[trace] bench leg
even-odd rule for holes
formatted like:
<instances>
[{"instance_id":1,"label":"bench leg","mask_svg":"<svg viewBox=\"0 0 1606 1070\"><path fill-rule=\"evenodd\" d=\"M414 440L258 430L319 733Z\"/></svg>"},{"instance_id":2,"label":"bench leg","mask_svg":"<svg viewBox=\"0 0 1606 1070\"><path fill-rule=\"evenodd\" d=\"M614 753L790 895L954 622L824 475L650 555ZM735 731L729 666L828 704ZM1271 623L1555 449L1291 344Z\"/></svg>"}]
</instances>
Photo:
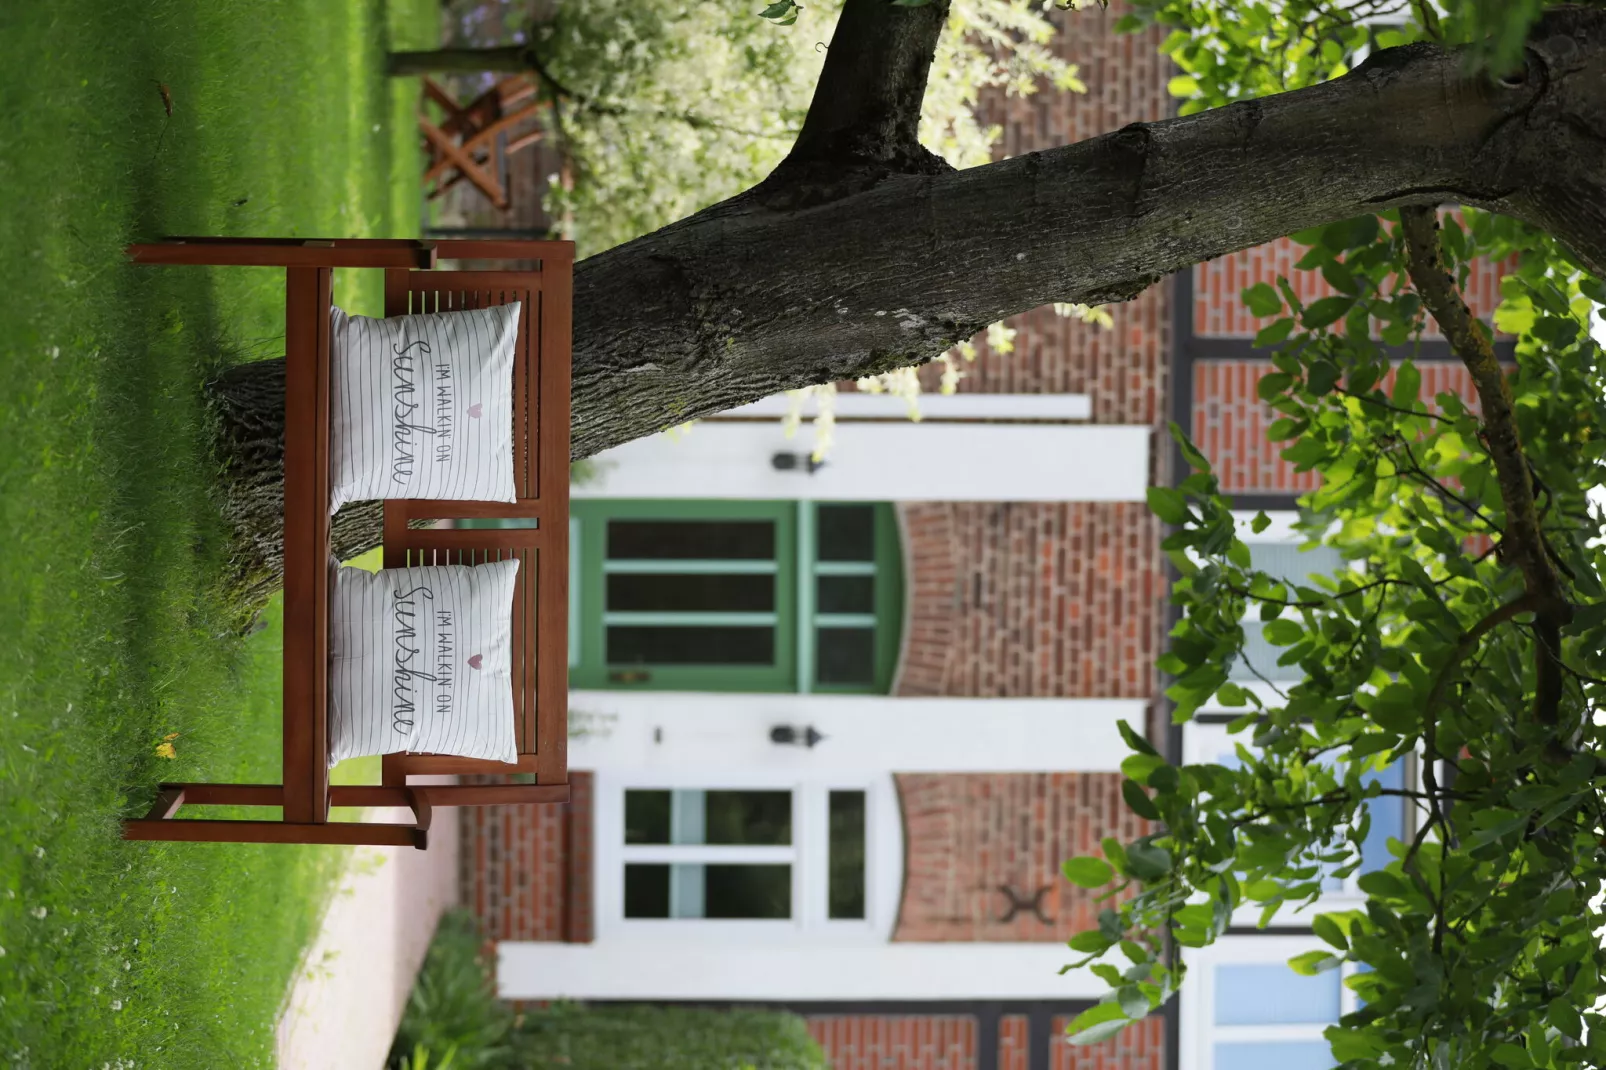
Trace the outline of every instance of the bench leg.
<instances>
[{"instance_id":1,"label":"bench leg","mask_svg":"<svg viewBox=\"0 0 1606 1070\"><path fill-rule=\"evenodd\" d=\"M409 846L426 850L433 809L428 794L420 788L333 788L335 805L398 805L411 807L415 819L412 825L375 822L300 822L218 819L181 819L176 816L183 805L222 805L277 806L284 800L282 785L210 784L162 784L151 809L141 818L125 820L121 833L125 840L187 842L290 843L348 845Z\"/></svg>"}]
</instances>

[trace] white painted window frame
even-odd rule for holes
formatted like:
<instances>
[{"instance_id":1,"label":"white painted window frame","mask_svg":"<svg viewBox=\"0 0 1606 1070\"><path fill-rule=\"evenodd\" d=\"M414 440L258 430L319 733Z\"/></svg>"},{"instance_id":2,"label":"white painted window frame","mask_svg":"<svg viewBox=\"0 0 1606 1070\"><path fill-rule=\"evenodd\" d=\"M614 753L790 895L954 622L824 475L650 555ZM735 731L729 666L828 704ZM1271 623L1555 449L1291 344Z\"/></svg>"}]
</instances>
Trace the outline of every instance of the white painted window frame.
<instances>
[{"instance_id":1,"label":"white painted window frame","mask_svg":"<svg viewBox=\"0 0 1606 1070\"><path fill-rule=\"evenodd\" d=\"M596 771L593 846L597 938L635 940L653 944L720 943L782 945L803 943L848 946L886 943L891 938L902 888L902 832L896 792L891 776L819 773L804 776L788 771L630 770ZM626 862L672 862L786 862L792 865L793 918L785 920L701 919L629 919L624 916L623 872ZM625 845L624 840L624 793L630 789L788 790L793 793L793 844L785 847ZM866 917L862 920L828 919L829 791L850 790L866 792Z\"/></svg>"},{"instance_id":2,"label":"white painted window frame","mask_svg":"<svg viewBox=\"0 0 1606 1070\"><path fill-rule=\"evenodd\" d=\"M1208 948L1184 950L1188 973L1181 992L1179 1070L1235 1070L1214 1065L1215 1042L1325 1040L1321 1032L1332 1023L1226 1026L1214 1025L1215 1007L1214 967L1223 964L1286 964L1292 957L1313 950L1334 950L1312 935L1255 934L1224 937ZM1347 965L1341 975L1340 1015L1351 1013L1359 1006L1356 995L1341 981L1353 972Z\"/></svg>"}]
</instances>

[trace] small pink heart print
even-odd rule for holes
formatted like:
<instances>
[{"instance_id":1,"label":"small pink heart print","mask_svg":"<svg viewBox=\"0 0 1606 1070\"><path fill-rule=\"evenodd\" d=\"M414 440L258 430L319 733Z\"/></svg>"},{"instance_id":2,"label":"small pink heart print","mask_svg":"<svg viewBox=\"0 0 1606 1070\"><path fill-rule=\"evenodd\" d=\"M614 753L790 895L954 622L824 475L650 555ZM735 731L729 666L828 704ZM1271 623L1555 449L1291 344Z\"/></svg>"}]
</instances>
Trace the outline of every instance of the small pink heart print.
<instances>
[{"instance_id":1,"label":"small pink heart print","mask_svg":"<svg viewBox=\"0 0 1606 1070\"><path fill-rule=\"evenodd\" d=\"M482 667L482 654L477 654L472 656L468 660L469 667L478 670Z\"/></svg>"},{"instance_id":2,"label":"small pink heart print","mask_svg":"<svg viewBox=\"0 0 1606 1070\"><path fill-rule=\"evenodd\" d=\"M471 418L478 419L482 416L482 403L476 403L468 408L468 414Z\"/></svg>"}]
</instances>

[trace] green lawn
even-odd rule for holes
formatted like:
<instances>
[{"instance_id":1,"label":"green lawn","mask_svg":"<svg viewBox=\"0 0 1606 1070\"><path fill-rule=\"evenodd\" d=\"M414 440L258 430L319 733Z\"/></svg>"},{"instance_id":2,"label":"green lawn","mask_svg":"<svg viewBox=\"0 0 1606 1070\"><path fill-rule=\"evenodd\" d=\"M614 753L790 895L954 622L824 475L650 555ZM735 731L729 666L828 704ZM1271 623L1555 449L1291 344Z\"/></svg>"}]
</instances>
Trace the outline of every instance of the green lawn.
<instances>
[{"instance_id":1,"label":"green lawn","mask_svg":"<svg viewBox=\"0 0 1606 1070\"><path fill-rule=\"evenodd\" d=\"M418 227L417 149L411 123L417 83L388 86L379 75L382 50L435 43L439 10L433 0L8 0L0 5L0 406L0 1066L49 1070L111 1066L220 1068L272 1065L272 1024L344 852L338 849L122 844L116 822L162 779L277 780L279 753L278 621L243 642L229 633L216 593L223 537L216 517L200 383L221 359L279 354L283 285L272 271L130 268L119 255L125 241L171 233L408 235ZM378 280L337 278L337 301L362 312L378 310ZM177 732L175 761L155 755L167 734Z\"/></svg>"}]
</instances>

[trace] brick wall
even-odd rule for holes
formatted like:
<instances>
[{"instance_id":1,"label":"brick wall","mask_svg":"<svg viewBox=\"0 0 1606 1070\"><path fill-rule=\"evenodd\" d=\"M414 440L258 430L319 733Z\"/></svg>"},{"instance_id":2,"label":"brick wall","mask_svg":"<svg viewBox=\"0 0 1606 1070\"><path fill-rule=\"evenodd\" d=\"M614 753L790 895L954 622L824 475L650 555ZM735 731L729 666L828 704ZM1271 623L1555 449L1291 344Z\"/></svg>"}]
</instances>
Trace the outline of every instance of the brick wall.
<instances>
[{"instance_id":1,"label":"brick wall","mask_svg":"<svg viewBox=\"0 0 1606 1070\"><path fill-rule=\"evenodd\" d=\"M460 886L463 903L479 917L488 940L590 942L593 930L592 847L593 779L591 773L570 771L571 801L563 805L462 807L461 814Z\"/></svg>"},{"instance_id":2,"label":"brick wall","mask_svg":"<svg viewBox=\"0 0 1606 1070\"><path fill-rule=\"evenodd\" d=\"M1141 503L915 503L899 506L908 544L909 609L903 663L895 690L898 694L1008 697L1059 696L1144 698L1152 695L1165 589L1157 523ZM1097 463L1097 458L1067 459L1065 463Z\"/></svg>"},{"instance_id":3,"label":"brick wall","mask_svg":"<svg viewBox=\"0 0 1606 1070\"><path fill-rule=\"evenodd\" d=\"M808 1025L810 1033L826 1052L833 1070L975 1070L976 1026L974 1018L965 1015L871 1016L811 1016Z\"/></svg>"},{"instance_id":4,"label":"brick wall","mask_svg":"<svg viewBox=\"0 0 1606 1070\"><path fill-rule=\"evenodd\" d=\"M808 1029L825 1051L834 1070L975 1070L978 1039L975 1020L967 1015L903 1015L845 1016L810 1016ZM1157 1015L1127 1029L1111 1041L1087 1047L1070 1046L1064 1034L1069 1018L1054 1018L1049 1063L1052 1070L1165 1070L1164 1020ZM1015 1014L1002 1017L999 1021L997 1070L1029 1070L1031 1039L1026 1015Z\"/></svg>"},{"instance_id":5,"label":"brick wall","mask_svg":"<svg viewBox=\"0 0 1606 1070\"><path fill-rule=\"evenodd\" d=\"M1297 270L1294 266L1307 249L1285 238L1195 266L1194 334L1207 337L1251 337L1276 317L1256 318L1242 304L1241 295L1244 289L1262 281L1275 287L1278 276L1285 276L1304 304L1337 293L1318 272ZM1499 278L1515 269L1515 263L1475 262L1463 293L1472 311L1487 320L1501 300ZM1430 317L1427 336L1441 337Z\"/></svg>"},{"instance_id":6,"label":"brick wall","mask_svg":"<svg viewBox=\"0 0 1606 1070\"><path fill-rule=\"evenodd\" d=\"M1064 1031L1070 1019L1056 1018L1054 1024L1054 1039L1050 1065L1053 1070L1167 1070L1165 1058L1165 1021L1158 1014L1126 1028L1111 1041L1090 1046L1074 1046L1068 1043Z\"/></svg>"},{"instance_id":7,"label":"brick wall","mask_svg":"<svg viewBox=\"0 0 1606 1070\"><path fill-rule=\"evenodd\" d=\"M1303 493L1320 487L1320 478L1315 471L1300 473L1279 455L1286 444L1267 441L1264 431L1278 415L1257 397L1256 387L1261 377L1274 370L1270 362L1250 360L1208 360L1193 364L1192 437L1214 466L1226 492ZM1419 396L1427 402L1440 392L1457 393L1475 407L1476 393L1462 364L1447 361L1418 362L1422 382ZM1386 377L1382 389L1392 389L1392 375Z\"/></svg>"},{"instance_id":8,"label":"brick wall","mask_svg":"<svg viewBox=\"0 0 1606 1070\"><path fill-rule=\"evenodd\" d=\"M1126 842L1142 834L1144 823L1127 810L1121 798L1119 774L1046 773L1042 774L900 774L896 778L905 831L905 881L894 941L1062 941L1095 923L1095 893L1068 884L1059 873L1061 862L1078 854L1096 853L1100 838L1111 835ZM1040 905L1046 924L1025 907L1005 921L1012 899L1030 901L1041 891ZM1072 764L1075 755L1044 755L1045 764Z\"/></svg>"},{"instance_id":9,"label":"brick wall","mask_svg":"<svg viewBox=\"0 0 1606 1070\"><path fill-rule=\"evenodd\" d=\"M999 1026L999 1043L998 1070L1029 1070L1030 1054L1029 1020L1025 1015L1008 1015L1001 1018Z\"/></svg>"},{"instance_id":10,"label":"brick wall","mask_svg":"<svg viewBox=\"0 0 1606 1070\"><path fill-rule=\"evenodd\" d=\"M1110 306L1115 328L1107 330L1055 315L1051 308L1042 308L1007 321L1018 332L1013 353L995 355L978 336L976 361L966 366L959 390L998 393L1089 393L1094 423L1154 424L1161 418L1170 329L1170 283L1161 283L1131 302ZM1165 87L1171 74L1170 61L1156 51L1163 34L1155 29L1139 35L1114 35L1113 24L1129 10L1123 0L1113 0L1107 11L1088 3L1081 10L1050 13L1060 30L1053 40L1057 53L1078 66L1087 94L1072 94L1049 89L1022 98L995 91L985 94L977 110L981 123L1002 128L997 157L1005 158L1055 147L1110 132L1134 122L1164 119L1172 107ZM928 389L936 388L937 371L928 368L925 381Z\"/></svg>"}]
</instances>

